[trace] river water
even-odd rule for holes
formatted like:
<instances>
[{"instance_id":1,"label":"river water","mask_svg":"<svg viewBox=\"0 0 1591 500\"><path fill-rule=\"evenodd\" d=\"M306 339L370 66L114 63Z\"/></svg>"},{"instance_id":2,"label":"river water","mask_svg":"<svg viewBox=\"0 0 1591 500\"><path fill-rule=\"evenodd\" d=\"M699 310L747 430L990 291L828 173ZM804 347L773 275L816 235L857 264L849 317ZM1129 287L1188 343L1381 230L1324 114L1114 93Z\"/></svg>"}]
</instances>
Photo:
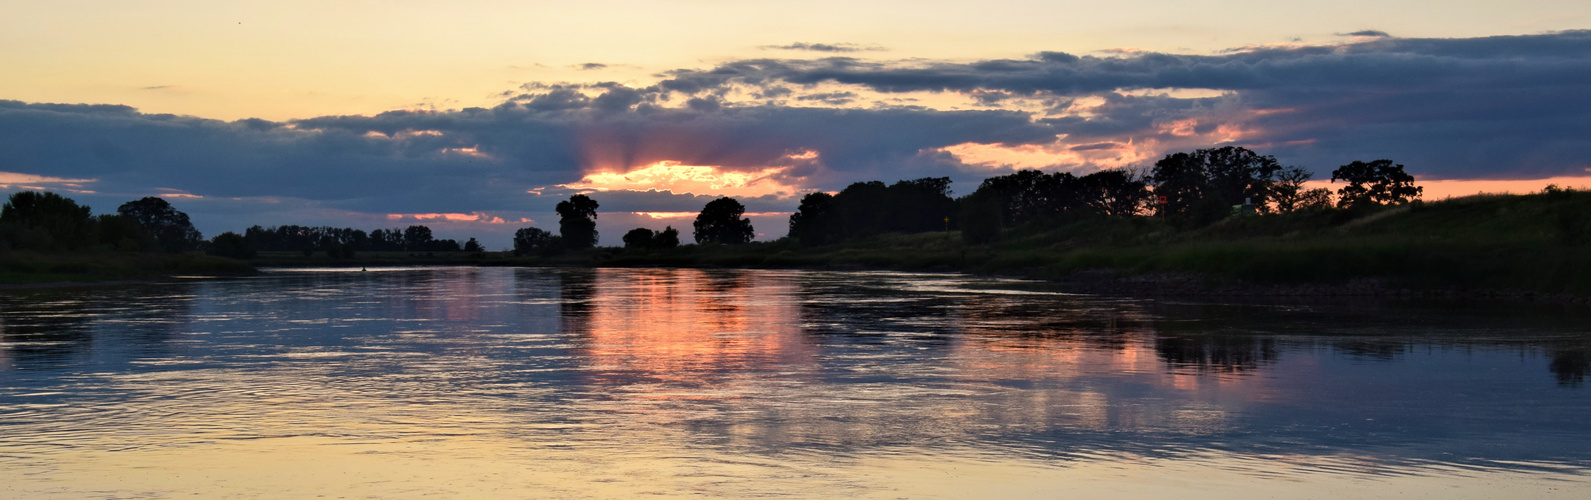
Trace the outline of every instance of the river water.
<instances>
[{"instance_id":1,"label":"river water","mask_svg":"<svg viewBox=\"0 0 1591 500\"><path fill-rule=\"evenodd\" d=\"M1124 497L1227 498L1591 498L1591 311L1568 306L1416 300L1254 301L1120 299L1064 294L1036 282L940 274L735 270L408 268L357 270L273 270L259 277L138 286L0 292L0 498L189 498L616 497L1113 498Z\"/></svg>"}]
</instances>

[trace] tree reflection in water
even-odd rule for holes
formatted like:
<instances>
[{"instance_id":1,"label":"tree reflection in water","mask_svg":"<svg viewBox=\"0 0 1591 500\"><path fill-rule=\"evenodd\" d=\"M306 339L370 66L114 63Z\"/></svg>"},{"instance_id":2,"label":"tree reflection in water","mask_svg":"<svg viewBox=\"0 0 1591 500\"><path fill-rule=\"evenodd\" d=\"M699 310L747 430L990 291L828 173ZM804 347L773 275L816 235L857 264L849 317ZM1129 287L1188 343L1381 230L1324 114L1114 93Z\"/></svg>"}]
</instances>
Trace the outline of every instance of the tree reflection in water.
<instances>
[{"instance_id":1,"label":"tree reflection in water","mask_svg":"<svg viewBox=\"0 0 1591 500\"><path fill-rule=\"evenodd\" d=\"M1104 298L1057 293L1042 283L946 274L660 269L417 269L281 271L256 279L100 290L66 290L0 294L0 450L49 462L65 449L84 450L91 464L136 463L143 450L221 444L281 458L273 443L300 438L314 443L323 463L343 463L339 452L375 445L423 464L465 463L481 456L533 472L577 462L590 469L623 462L643 470L667 462L694 471L751 457L779 468L713 472L757 483L844 469L863 460L902 456L1019 462L1043 469L1135 467L1153 459L1306 483L1317 473L1399 477L1470 471L1591 467L1583 387L1591 345L1585 312L1409 302L1218 303Z\"/></svg>"}]
</instances>

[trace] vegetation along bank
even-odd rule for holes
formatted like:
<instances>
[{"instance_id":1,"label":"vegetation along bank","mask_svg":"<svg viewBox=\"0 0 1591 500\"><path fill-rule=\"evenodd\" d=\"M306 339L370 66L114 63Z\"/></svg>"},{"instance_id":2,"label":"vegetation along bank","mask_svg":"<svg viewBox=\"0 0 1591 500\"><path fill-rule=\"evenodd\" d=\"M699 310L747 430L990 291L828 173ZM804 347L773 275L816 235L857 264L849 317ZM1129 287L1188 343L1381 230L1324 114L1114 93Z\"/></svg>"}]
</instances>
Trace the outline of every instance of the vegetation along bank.
<instances>
[{"instance_id":1,"label":"vegetation along bank","mask_svg":"<svg viewBox=\"0 0 1591 500\"><path fill-rule=\"evenodd\" d=\"M679 229L636 228L623 235L623 247L597 247L598 200L578 194L554 207L560 218L556 231L530 227L517 230L511 252L487 252L473 238L464 243L434 239L426 226L371 230L297 226L255 227L201 241L183 216L155 197L128 203L113 216L88 217L86 208L65 217L34 212L69 209L70 200L47 194L18 192L0 213L0 254L10 281L56 279L73 271L71 255L131 255L159 261L171 274L204 267L223 273L244 272L253 265L351 265L426 264L812 268L959 271L1027 276L1067 282L1084 291L1139 294L1446 294L1591 296L1591 193L1555 188L1531 195L1482 195L1424 203L1412 176L1392 160L1352 161L1331 172L1332 189L1306 187L1313 174L1242 147L1222 147L1168 155L1144 171L1108 170L1081 176L1027 170L986 179L970 194L952 198L949 178L856 183L837 193L814 192L803 197L784 238L759 243L739 201L725 197L708 203L691 226L693 244L682 244ZM56 232L68 220L98 227L99 234ZM137 274L96 268L85 276L122 277Z\"/></svg>"}]
</instances>

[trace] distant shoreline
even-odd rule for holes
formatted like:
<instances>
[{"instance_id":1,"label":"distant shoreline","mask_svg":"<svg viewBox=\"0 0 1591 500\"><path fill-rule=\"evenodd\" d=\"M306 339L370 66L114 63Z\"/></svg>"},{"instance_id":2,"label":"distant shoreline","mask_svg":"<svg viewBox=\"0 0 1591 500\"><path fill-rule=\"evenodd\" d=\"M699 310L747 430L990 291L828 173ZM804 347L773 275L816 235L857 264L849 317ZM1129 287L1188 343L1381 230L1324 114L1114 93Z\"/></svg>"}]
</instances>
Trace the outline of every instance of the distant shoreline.
<instances>
[{"instance_id":1,"label":"distant shoreline","mask_svg":"<svg viewBox=\"0 0 1591 500\"><path fill-rule=\"evenodd\" d=\"M361 267L436 267L440 268L487 267L610 269L654 268L661 269L732 269L743 270L766 269L847 272L882 271L958 274L1029 279L1046 282L1067 292L1108 297L1147 298L1208 298L1269 299L1356 298L1481 300L1521 301L1537 303L1591 305L1591 296L1562 293L1543 293L1525 290L1404 288L1389 285L1384 279L1361 279L1335 284L1313 283L1259 284L1217 279L1194 273L1124 274L1112 269L1091 269L1059 277L1047 277L1008 272L980 272L951 269L903 269L886 267L838 266L804 266L774 267L762 266L580 265L564 263L505 263L501 261L487 261L479 263L424 263L365 265L338 263L299 263L289 266L264 266L258 271L266 273L293 269L349 269ZM59 289L156 285L178 282L169 277L163 279L40 282L32 283L0 284L0 292ZM235 275L199 276L199 278L231 278Z\"/></svg>"},{"instance_id":2,"label":"distant shoreline","mask_svg":"<svg viewBox=\"0 0 1591 500\"><path fill-rule=\"evenodd\" d=\"M874 234L824 246L804 246L792 239L730 245L712 244L659 248L601 247L517 256L510 252L358 252L331 257L324 252L261 252L249 262L198 255L155 254L50 256L0 253L0 284L75 282L53 286L92 286L78 283L141 281L180 275L245 275L258 272L255 267L461 266L716 268L955 272L1046 280L1079 292L1121 296L1351 296L1442 297L1587 303L1591 298L1591 192L1562 192L1531 195L1474 197L1369 209L1235 216L1204 226L1178 225L1178 221L1155 218L1077 218L1002 229L993 243L972 245L958 231Z\"/></svg>"}]
</instances>

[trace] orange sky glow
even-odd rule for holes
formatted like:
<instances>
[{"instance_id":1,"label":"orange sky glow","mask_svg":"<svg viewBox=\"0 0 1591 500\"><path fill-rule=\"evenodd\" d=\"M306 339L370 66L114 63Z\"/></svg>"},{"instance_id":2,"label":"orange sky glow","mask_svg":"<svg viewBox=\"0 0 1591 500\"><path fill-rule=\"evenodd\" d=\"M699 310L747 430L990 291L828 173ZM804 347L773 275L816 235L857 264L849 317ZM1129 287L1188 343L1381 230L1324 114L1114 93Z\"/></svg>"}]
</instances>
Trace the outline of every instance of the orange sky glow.
<instances>
[{"instance_id":1,"label":"orange sky glow","mask_svg":"<svg viewBox=\"0 0 1591 500\"><path fill-rule=\"evenodd\" d=\"M694 194L741 197L755 197L769 195L784 197L794 196L802 192L802 188L785 183L777 177L790 167L768 167L753 171L739 171L727 170L719 166L685 165L677 161L660 161L649 165L626 172L598 172L585 175L580 181L558 186L569 189L599 191L625 190L640 191L665 191L677 194Z\"/></svg>"},{"instance_id":2,"label":"orange sky glow","mask_svg":"<svg viewBox=\"0 0 1591 500\"><path fill-rule=\"evenodd\" d=\"M495 224L518 223L532 223L532 219L524 218L518 218L514 220L507 220L501 217L479 212L472 213L420 213L402 214L398 213L386 214L387 220L402 222L455 222Z\"/></svg>"}]
</instances>

